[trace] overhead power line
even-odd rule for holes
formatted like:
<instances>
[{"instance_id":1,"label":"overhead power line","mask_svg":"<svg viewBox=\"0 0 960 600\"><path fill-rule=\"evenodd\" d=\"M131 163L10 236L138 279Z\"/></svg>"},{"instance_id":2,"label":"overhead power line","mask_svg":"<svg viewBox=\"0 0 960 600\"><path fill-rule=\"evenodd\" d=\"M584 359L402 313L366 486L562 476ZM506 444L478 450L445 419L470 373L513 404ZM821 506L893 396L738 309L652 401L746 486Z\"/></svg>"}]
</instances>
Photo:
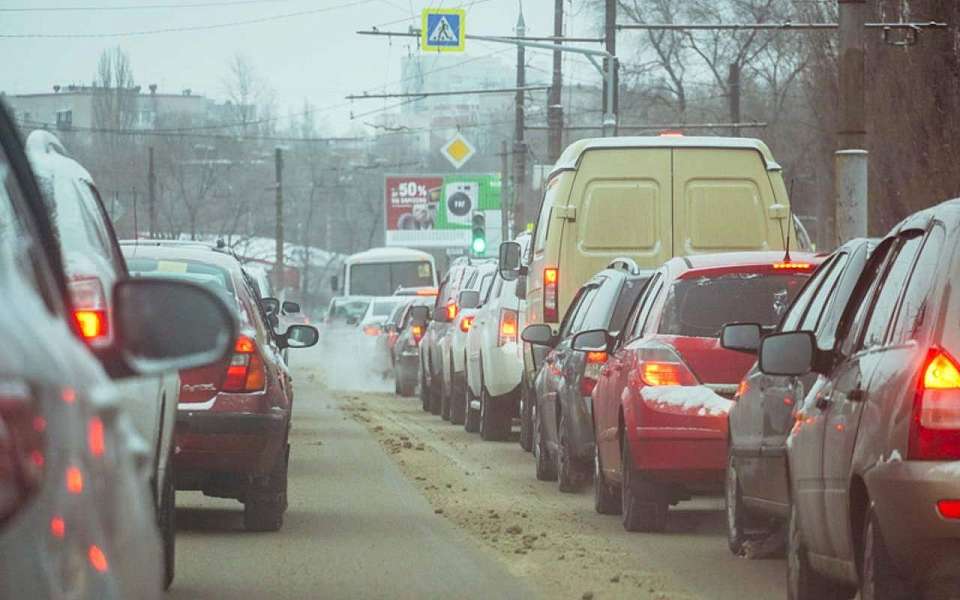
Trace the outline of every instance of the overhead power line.
<instances>
[{"instance_id":1,"label":"overhead power line","mask_svg":"<svg viewBox=\"0 0 960 600\"><path fill-rule=\"evenodd\" d=\"M219 2L196 2L179 4L175 3L142 4L132 5L93 5L68 7L56 6L26 7L6 7L0 8L0 13L60 12L96 12L150 10L165 9L208 8L263 4L273 4L294 2L300 0L227 0Z\"/></svg>"},{"instance_id":2,"label":"overhead power line","mask_svg":"<svg viewBox=\"0 0 960 600\"><path fill-rule=\"evenodd\" d=\"M479 94L490 94L511 93L531 91L541 91L549 89L549 86L527 86L520 88L492 88L436 92L389 93L383 94L370 94L352 95L346 96L347 100L381 99L396 98L422 98L438 96L470 95Z\"/></svg>"},{"instance_id":3,"label":"overhead power line","mask_svg":"<svg viewBox=\"0 0 960 600\"><path fill-rule=\"evenodd\" d=\"M110 38L129 37L212 30L278 21L328 12L340 9L353 7L370 3L377 0L354 0L354 1L327 7L292 12L257 18L214 24L174 27L121 32L89 33L85 32L55 33L0 33L0 38L63 39L88 38Z\"/></svg>"}]
</instances>

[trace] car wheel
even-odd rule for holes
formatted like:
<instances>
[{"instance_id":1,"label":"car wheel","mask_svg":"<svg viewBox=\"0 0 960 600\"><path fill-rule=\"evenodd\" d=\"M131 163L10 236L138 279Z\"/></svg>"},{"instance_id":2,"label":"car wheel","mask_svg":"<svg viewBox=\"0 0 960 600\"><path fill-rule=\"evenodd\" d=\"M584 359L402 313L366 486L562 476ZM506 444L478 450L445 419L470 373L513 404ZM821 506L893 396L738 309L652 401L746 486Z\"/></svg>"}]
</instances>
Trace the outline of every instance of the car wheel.
<instances>
[{"instance_id":1,"label":"car wheel","mask_svg":"<svg viewBox=\"0 0 960 600\"><path fill-rule=\"evenodd\" d=\"M481 438L486 441L503 441L509 437L512 420L507 409L505 398L495 400L486 389L481 388L480 432Z\"/></svg>"},{"instance_id":2,"label":"car wheel","mask_svg":"<svg viewBox=\"0 0 960 600\"><path fill-rule=\"evenodd\" d=\"M419 372L419 394L422 406L422 410L425 412L430 412L431 406L431 396L430 391L426 383L426 379L424 367L421 362Z\"/></svg>"},{"instance_id":3,"label":"car wheel","mask_svg":"<svg viewBox=\"0 0 960 600\"><path fill-rule=\"evenodd\" d=\"M244 500L244 526L249 531L277 531L282 527L284 514L287 507L287 481L290 445L288 443L284 453L273 470L262 483L253 485Z\"/></svg>"},{"instance_id":4,"label":"car wheel","mask_svg":"<svg viewBox=\"0 0 960 600\"><path fill-rule=\"evenodd\" d=\"M863 556L861 561L860 600L906 600L916 597L910 583L898 574L885 544L875 513L872 509L868 512L863 544Z\"/></svg>"},{"instance_id":5,"label":"car wheel","mask_svg":"<svg viewBox=\"0 0 960 600\"><path fill-rule=\"evenodd\" d=\"M465 386L464 403L465 401L465 409L464 430L470 433L477 433L480 428L480 411L471 407L472 402L476 399L469 386Z\"/></svg>"},{"instance_id":6,"label":"car wheel","mask_svg":"<svg viewBox=\"0 0 960 600\"><path fill-rule=\"evenodd\" d=\"M745 515L739 478L732 452L728 452L728 463L725 481L725 504L726 514L728 547L733 554L738 556L742 554L744 544L747 540L744 528Z\"/></svg>"},{"instance_id":7,"label":"car wheel","mask_svg":"<svg viewBox=\"0 0 960 600\"><path fill-rule=\"evenodd\" d=\"M814 570L809 563L806 546L802 538L802 530L797 509L794 504L791 508L787 549L787 592L788 600L846 600L853 596L851 592L839 584L832 581Z\"/></svg>"},{"instance_id":8,"label":"car wheel","mask_svg":"<svg viewBox=\"0 0 960 600\"><path fill-rule=\"evenodd\" d=\"M394 377L395 387L394 393L399 396L403 395L402 393L399 379L396 373L394 373Z\"/></svg>"},{"instance_id":9,"label":"car wheel","mask_svg":"<svg viewBox=\"0 0 960 600\"><path fill-rule=\"evenodd\" d=\"M555 461L551 460L542 435L542 427L540 415L535 403L531 410L531 415L533 434L533 452L535 460L536 478L541 481L556 481L557 477Z\"/></svg>"},{"instance_id":10,"label":"car wheel","mask_svg":"<svg viewBox=\"0 0 960 600\"><path fill-rule=\"evenodd\" d=\"M454 376L450 404L450 422L456 425L460 425L464 424L466 411L466 406L465 404L466 396L463 390L467 388L467 373L465 369L462 377L458 379Z\"/></svg>"},{"instance_id":11,"label":"car wheel","mask_svg":"<svg viewBox=\"0 0 960 600\"><path fill-rule=\"evenodd\" d=\"M175 573L176 523L176 503L175 499L176 493L174 471L171 448L171 454L168 458L166 472L166 476L161 496L161 501L159 513L159 528L162 536L164 567L164 589L169 589L174 579Z\"/></svg>"},{"instance_id":12,"label":"car wheel","mask_svg":"<svg viewBox=\"0 0 960 600\"><path fill-rule=\"evenodd\" d=\"M665 530L669 508L669 504L666 492L663 487L655 483L644 479L634 466L628 438L624 435L622 447L622 461L623 481L621 487L622 519L624 529L633 532L661 532Z\"/></svg>"},{"instance_id":13,"label":"car wheel","mask_svg":"<svg viewBox=\"0 0 960 600\"><path fill-rule=\"evenodd\" d=\"M520 406L520 445L526 452L531 452L533 448L533 436L531 398L526 382L522 378L520 393L521 393Z\"/></svg>"},{"instance_id":14,"label":"car wheel","mask_svg":"<svg viewBox=\"0 0 960 600\"><path fill-rule=\"evenodd\" d=\"M438 377L435 375L432 379L432 384L429 389L430 399L430 412L434 415L439 415L441 411L442 381L442 375L439 377L440 381L437 381Z\"/></svg>"},{"instance_id":15,"label":"car wheel","mask_svg":"<svg viewBox=\"0 0 960 600\"><path fill-rule=\"evenodd\" d=\"M620 490L608 484L603 473L600 456L599 446L595 444L594 455L594 465L593 484L595 509L597 513L608 515L616 515L621 513L621 495Z\"/></svg>"},{"instance_id":16,"label":"car wheel","mask_svg":"<svg viewBox=\"0 0 960 600\"><path fill-rule=\"evenodd\" d=\"M449 386L442 379L440 387L441 392L440 405L440 418L448 422L450 419L450 408L451 388L453 387L452 376L451 374L451 382Z\"/></svg>"},{"instance_id":17,"label":"car wheel","mask_svg":"<svg viewBox=\"0 0 960 600\"><path fill-rule=\"evenodd\" d=\"M557 460L558 482L559 491L566 493L578 492L584 484L589 472L581 463L572 457L569 436L567 429L567 416L562 412L558 427L559 443Z\"/></svg>"}]
</instances>

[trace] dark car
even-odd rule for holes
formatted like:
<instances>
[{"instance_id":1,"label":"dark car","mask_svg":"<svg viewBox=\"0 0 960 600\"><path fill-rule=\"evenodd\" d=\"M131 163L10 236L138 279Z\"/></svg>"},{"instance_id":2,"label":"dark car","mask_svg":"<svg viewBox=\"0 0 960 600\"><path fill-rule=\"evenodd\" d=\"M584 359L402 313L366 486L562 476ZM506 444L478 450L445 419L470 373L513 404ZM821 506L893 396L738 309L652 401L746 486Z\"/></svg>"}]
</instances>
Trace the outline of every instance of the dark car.
<instances>
[{"instance_id":1,"label":"dark car","mask_svg":"<svg viewBox=\"0 0 960 600\"><path fill-rule=\"evenodd\" d=\"M821 341L813 330L773 334L763 339L759 367L769 375L802 377L811 371L816 377L799 410L787 442L791 507L788 541L788 597L795 600L849 598L859 590L861 599L902 600L917 598L956 598L960 585L960 399L960 300L955 287L960 278L960 200L953 200L912 215L896 226L872 253L841 318L836 338Z\"/></svg>"},{"instance_id":2,"label":"dark car","mask_svg":"<svg viewBox=\"0 0 960 600\"><path fill-rule=\"evenodd\" d=\"M460 310L458 303L459 293L469 281L469 275L473 272L468 258L461 258L454 261L441 282L435 301L431 319L419 347L420 361L419 372L420 376L419 391L423 410L440 415L443 387L443 364L444 356L440 344L451 328Z\"/></svg>"},{"instance_id":3,"label":"dark car","mask_svg":"<svg viewBox=\"0 0 960 600\"><path fill-rule=\"evenodd\" d=\"M161 247L146 245L123 246L130 272L143 277L174 277L196 281L224 297L232 308L240 324L240 331L234 342L234 351L227 367L217 366L181 372L181 390L175 434L178 451L175 462L177 489L202 491L209 496L232 498L244 503L244 527L253 531L270 531L280 529L287 504L286 487L289 456L288 438L293 398L292 380L281 355L282 349L312 346L318 339L318 331L310 325L292 325L282 334L275 334L252 281L234 257L215 250Z\"/></svg>"},{"instance_id":4,"label":"dark car","mask_svg":"<svg viewBox=\"0 0 960 600\"><path fill-rule=\"evenodd\" d=\"M414 396L418 380L419 352L419 345L424 335L430 316L430 311L433 306L433 298L417 298L412 300L403 307L396 326L396 340L392 347L393 365L396 393L402 396ZM415 319L416 307L421 307L422 318Z\"/></svg>"},{"instance_id":5,"label":"dark car","mask_svg":"<svg viewBox=\"0 0 960 600\"><path fill-rule=\"evenodd\" d=\"M791 508L787 470L786 439L794 424L797 405L801 402L816 378L812 373L800 378L766 375L755 364L740 383L729 416L729 450L727 474L725 483L729 548L734 554L741 554L748 539L759 542L772 535L781 536ZM844 244L827 259L810 279L786 313L776 331L783 332L803 330L814 331L821 347L830 347L836 337L841 315L865 266L875 241L860 238ZM761 334L768 333L755 324L735 324L724 327L720 342L726 348L754 354L758 351ZM771 547L783 548L775 542Z\"/></svg>"},{"instance_id":6,"label":"dark car","mask_svg":"<svg viewBox=\"0 0 960 600\"><path fill-rule=\"evenodd\" d=\"M171 282L120 280L111 286L114 331L110 340L92 350L84 341L80 323L76 319L55 229L11 119L0 102L0 293L7 301L0 316L0 336L5 347L0 355L0 561L0 598L162 598L163 566L160 542L148 480L152 466L146 454L149 447L130 423L121 390L111 379L139 375L158 375L170 369L199 366L225 358L236 325L222 303L202 288Z\"/></svg>"},{"instance_id":7,"label":"dark car","mask_svg":"<svg viewBox=\"0 0 960 600\"><path fill-rule=\"evenodd\" d=\"M592 391L600 372L608 357L607 352L578 352L571 348L572 337L578 332L590 329L603 329L618 337L632 308L652 273L638 273L636 266L626 261L619 261L594 276L577 292L562 322L557 336L553 336L548 325L531 325L529 333L539 333L549 340L548 345L552 347L537 375L535 382L536 402L533 407L533 449L537 478L541 480L559 480L559 490L566 492L576 491L584 483L589 481L593 470L595 446L592 409Z\"/></svg>"}]
</instances>

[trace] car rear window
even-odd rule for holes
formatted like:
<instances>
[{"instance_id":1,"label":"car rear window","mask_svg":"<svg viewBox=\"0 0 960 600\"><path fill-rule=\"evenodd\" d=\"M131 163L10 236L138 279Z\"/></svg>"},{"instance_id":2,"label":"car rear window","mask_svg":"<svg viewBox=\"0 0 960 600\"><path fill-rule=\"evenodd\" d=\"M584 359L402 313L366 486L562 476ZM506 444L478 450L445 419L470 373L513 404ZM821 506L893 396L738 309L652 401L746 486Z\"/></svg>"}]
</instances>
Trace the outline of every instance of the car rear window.
<instances>
[{"instance_id":1,"label":"car rear window","mask_svg":"<svg viewBox=\"0 0 960 600\"><path fill-rule=\"evenodd\" d=\"M390 315L400 302L394 301L375 301L373 305L372 314L379 317Z\"/></svg>"},{"instance_id":2,"label":"car rear window","mask_svg":"<svg viewBox=\"0 0 960 600\"><path fill-rule=\"evenodd\" d=\"M368 300L353 300L338 302L334 307L332 316L336 318L358 318L366 312L370 303Z\"/></svg>"},{"instance_id":3,"label":"car rear window","mask_svg":"<svg viewBox=\"0 0 960 600\"><path fill-rule=\"evenodd\" d=\"M206 285L219 287L230 292L234 292L230 276L227 270L210 264L187 260L146 258L142 257L131 257L127 258L128 271L143 276L186 278L193 276L195 281Z\"/></svg>"},{"instance_id":4,"label":"car rear window","mask_svg":"<svg viewBox=\"0 0 960 600\"><path fill-rule=\"evenodd\" d=\"M671 335L695 337L718 337L723 324L734 322L753 322L768 326L776 325L809 275L803 274L728 273L723 275L685 278L674 282L665 301L659 327L659 333Z\"/></svg>"}]
</instances>

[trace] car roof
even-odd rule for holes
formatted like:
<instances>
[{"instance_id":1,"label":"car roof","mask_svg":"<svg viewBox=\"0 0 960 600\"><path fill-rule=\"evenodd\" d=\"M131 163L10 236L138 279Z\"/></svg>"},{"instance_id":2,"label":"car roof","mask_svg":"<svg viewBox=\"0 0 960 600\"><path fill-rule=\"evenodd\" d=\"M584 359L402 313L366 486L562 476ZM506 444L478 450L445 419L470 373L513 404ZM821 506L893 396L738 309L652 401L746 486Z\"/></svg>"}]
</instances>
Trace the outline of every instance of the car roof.
<instances>
[{"instance_id":1,"label":"car roof","mask_svg":"<svg viewBox=\"0 0 960 600\"><path fill-rule=\"evenodd\" d=\"M775 161L768 147L760 140L751 138L707 136L623 136L625 137L589 138L576 141L566 148L551 171L550 177L561 171L575 170L586 151L596 149L680 148L729 149L741 149L752 150L760 153L768 170L781 170L781 166Z\"/></svg>"},{"instance_id":2,"label":"car roof","mask_svg":"<svg viewBox=\"0 0 960 600\"><path fill-rule=\"evenodd\" d=\"M785 262L785 253L781 251L756 251L752 252L735 252L695 255L673 258L667 261L664 266L669 274L675 278L692 271L700 271L721 270L725 268L762 267ZM809 263L815 266L820 264L827 257L806 252L791 252L791 262L798 263Z\"/></svg>"},{"instance_id":3,"label":"car roof","mask_svg":"<svg viewBox=\"0 0 960 600\"><path fill-rule=\"evenodd\" d=\"M237 274L242 270L242 265L236 258L228 254L210 248L206 249L191 245L177 246L163 246L151 245L147 242L142 244L133 244L125 242L120 246L126 259L141 258L178 260L184 260L204 263L220 267Z\"/></svg>"}]
</instances>

